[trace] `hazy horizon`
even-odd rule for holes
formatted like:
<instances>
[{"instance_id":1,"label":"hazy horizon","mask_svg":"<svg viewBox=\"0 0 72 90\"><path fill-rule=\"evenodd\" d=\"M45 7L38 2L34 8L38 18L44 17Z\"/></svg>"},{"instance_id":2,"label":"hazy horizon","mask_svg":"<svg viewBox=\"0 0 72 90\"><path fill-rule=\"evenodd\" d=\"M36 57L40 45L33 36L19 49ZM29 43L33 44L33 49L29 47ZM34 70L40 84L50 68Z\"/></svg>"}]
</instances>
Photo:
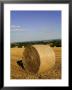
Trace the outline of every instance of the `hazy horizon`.
<instances>
[{"instance_id":1,"label":"hazy horizon","mask_svg":"<svg viewBox=\"0 0 72 90\"><path fill-rule=\"evenodd\" d=\"M13 42L20 42L31 41L35 41L48 40L57 39L61 39L61 11L11 11L11 17L10 21L11 19L11 23L10 30L11 28L10 33L10 41Z\"/></svg>"},{"instance_id":2,"label":"hazy horizon","mask_svg":"<svg viewBox=\"0 0 72 90\"><path fill-rule=\"evenodd\" d=\"M51 39L49 40L36 40L30 41L26 41L14 42L10 42L13 43L20 43L29 42L33 42L44 41L49 41L58 40L62 40L60 39Z\"/></svg>"}]
</instances>

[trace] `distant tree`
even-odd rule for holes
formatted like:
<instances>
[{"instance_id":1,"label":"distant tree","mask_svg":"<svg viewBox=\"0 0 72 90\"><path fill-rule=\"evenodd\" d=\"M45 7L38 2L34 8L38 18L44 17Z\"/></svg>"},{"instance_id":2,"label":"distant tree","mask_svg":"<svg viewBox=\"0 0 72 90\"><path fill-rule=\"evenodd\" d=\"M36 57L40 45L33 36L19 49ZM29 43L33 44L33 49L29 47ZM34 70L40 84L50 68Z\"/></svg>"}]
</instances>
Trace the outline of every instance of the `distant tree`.
<instances>
[{"instance_id":1,"label":"distant tree","mask_svg":"<svg viewBox=\"0 0 72 90\"><path fill-rule=\"evenodd\" d=\"M11 44L11 48L14 48L15 46L15 44Z\"/></svg>"},{"instance_id":2,"label":"distant tree","mask_svg":"<svg viewBox=\"0 0 72 90\"><path fill-rule=\"evenodd\" d=\"M22 45L20 44L18 44L18 48L22 48Z\"/></svg>"}]
</instances>

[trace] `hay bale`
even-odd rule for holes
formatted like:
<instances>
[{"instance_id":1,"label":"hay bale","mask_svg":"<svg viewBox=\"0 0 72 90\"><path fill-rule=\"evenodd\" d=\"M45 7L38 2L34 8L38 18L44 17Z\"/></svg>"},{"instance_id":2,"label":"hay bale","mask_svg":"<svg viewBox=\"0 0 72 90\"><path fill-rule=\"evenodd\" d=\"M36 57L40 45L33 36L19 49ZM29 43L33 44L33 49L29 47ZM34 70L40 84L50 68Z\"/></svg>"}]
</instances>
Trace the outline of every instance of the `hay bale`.
<instances>
[{"instance_id":1,"label":"hay bale","mask_svg":"<svg viewBox=\"0 0 72 90\"><path fill-rule=\"evenodd\" d=\"M24 46L21 47L24 48Z\"/></svg>"},{"instance_id":2,"label":"hay bale","mask_svg":"<svg viewBox=\"0 0 72 90\"><path fill-rule=\"evenodd\" d=\"M48 70L54 66L55 62L55 55L51 47L47 45L32 45L34 46L29 46L25 47L25 49L23 53L23 64L26 70L27 71L33 73L42 73Z\"/></svg>"}]
</instances>

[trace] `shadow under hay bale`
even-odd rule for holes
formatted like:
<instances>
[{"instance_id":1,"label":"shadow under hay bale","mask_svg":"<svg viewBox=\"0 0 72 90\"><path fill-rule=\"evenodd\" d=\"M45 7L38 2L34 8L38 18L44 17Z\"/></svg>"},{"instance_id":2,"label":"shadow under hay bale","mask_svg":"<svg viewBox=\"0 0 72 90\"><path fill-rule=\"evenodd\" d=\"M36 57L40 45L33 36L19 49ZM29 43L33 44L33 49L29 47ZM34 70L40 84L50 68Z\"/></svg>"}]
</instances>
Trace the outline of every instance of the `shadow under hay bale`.
<instances>
[{"instance_id":1,"label":"shadow under hay bale","mask_svg":"<svg viewBox=\"0 0 72 90\"><path fill-rule=\"evenodd\" d=\"M55 55L53 50L50 46L46 45L37 45L31 46L32 45L25 47L25 49L23 53L23 60L22 61L26 71L28 72L35 73L42 73L48 70L54 66L55 64Z\"/></svg>"},{"instance_id":2,"label":"shadow under hay bale","mask_svg":"<svg viewBox=\"0 0 72 90\"><path fill-rule=\"evenodd\" d=\"M18 60L17 63L22 69L25 69L23 65L23 64L22 60Z\"/></svg>"}]
</instances>

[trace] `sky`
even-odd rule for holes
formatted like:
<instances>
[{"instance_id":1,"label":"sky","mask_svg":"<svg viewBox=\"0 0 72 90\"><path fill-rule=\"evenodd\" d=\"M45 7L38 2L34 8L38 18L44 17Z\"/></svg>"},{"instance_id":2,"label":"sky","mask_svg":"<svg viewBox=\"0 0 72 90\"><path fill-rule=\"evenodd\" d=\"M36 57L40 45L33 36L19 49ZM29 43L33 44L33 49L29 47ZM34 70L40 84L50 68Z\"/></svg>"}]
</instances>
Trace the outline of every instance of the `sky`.
<instances>
[{"instance_id":1,"label":"sky","mask_svg":"<svg viewBox=\"0 0 72 90\"><path fill-rule=\"evenodd\" d=\"M30 41L34 41L45 40L60 39L61 39L61 11L11 11L10 14L10 38L11 42L17 42Z\"/></svg>"}]
</instances>

